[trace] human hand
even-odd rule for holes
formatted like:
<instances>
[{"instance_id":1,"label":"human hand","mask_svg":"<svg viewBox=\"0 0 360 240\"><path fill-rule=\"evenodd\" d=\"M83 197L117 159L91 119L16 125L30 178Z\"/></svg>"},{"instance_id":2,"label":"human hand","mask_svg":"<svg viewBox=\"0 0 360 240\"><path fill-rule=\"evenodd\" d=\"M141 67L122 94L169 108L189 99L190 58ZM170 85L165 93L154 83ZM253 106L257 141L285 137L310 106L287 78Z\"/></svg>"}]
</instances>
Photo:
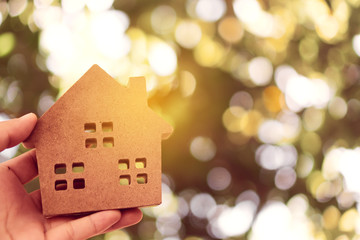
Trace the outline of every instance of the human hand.
<instances>
[{"instance_id":1,"label":"human hand","mask_svg":"<svg viewBox=\"0 0 360 240\"><path fill-rule=\"evenodd\" d=\"M28 194L25 190L23 185L37 176L38 172L35 150L33 149L13 159L0 164L0 239L34 239L39 240L43 239L56 240L79 239L86 239L96 235L133 225L139 222L142 217L142 213L138 208L122 210L108 210L95 213L82 217L61 217L45 218L42 213L40 190L37 190ZM28 114L20 118L0 123L0 151L18 144L26 139L34 128L37 121L35 114Z\"/></svg>"}]
</instances>

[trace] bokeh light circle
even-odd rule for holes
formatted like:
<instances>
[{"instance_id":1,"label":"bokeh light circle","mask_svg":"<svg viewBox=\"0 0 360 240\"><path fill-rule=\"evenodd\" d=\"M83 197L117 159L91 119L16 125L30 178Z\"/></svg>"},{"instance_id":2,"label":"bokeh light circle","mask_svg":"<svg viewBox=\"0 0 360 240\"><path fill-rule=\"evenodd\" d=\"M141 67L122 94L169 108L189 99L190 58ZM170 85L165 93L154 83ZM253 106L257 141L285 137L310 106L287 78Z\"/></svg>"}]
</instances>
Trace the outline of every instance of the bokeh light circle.
<instances>
[{"instance_id":1,"label":"bokeh light circle","mask_svg":"<svg viewBox=\"0 0 360 240\"><path fill-rule=\"evenodd\" d=\"M208 161L210 160L215 156L216 152L216 146L213 141L210 138L199 136L195 138L191 141L190 147L190 151L193 156L200 161Z\"/></svg>"},{"instance_id":2,"label":"bokeh light circle","mask_svg":"<svg viewBox=\"0 0 360 240\"><path fill-rule=\"evenodd\" d=\"M177 67L177 56L174 50L168 45L164 43L156 42L158 43L153 43L150 48L148 57L150 66L154 71L157 74L161 76L166 76L170 75L175 72L175 71Z\"/></svg>"},{"instance_id":3,"label":"bokeh light circle","mask_svg":"<svg viewBox=\"0 0 360 240\"><path fill-rule=\"evenodd\" d=\"M191 199L190 204L190 209L193 214L197 217L200 218L206 218L210 210L212 210L215 206L216 208L216 203L214 199L210 194L205 193L201 193L196 195Z\"/></svg>"},{"instance_id":4,"label":"bokeh light circle","mask_svg":"<svg viewBox=\"0 0 360 240\"><path fill-rule=\"evenodd\" d=\"M295 184L296 180L296 173L293 168L289 167L285 167L280 169L276 172L275 179L275 183L276 187L282 190L287 190L293 186Z\"/></svg>"},{"instance_id":5,"label":"bokeh light circle","mask_svg":"<svg viewBox=\"0 0 360 240\"><path fill-rule=\"evenodd\" d=\"M222 167L216 167L212 169L211 169L207 176L207 182L210 188L217 191L220 191L225 189L230 185L231 181L231 176L228 170Z\"/></svg>"},{"instance_id":6,"label":"bokeh light circle","mask_svg":"<svg viewBox=\"0 0 360 240\"><path fill-rule=\"evenodd\" d=\"M216 21L221 18L224 14L226 10L226 5L225 1L221 0L198 0L197 4L196 5L196 12L199 18L205 21L210 22Z\"/></svg>"},{"instance_id":7,"label":"bokeh light circle","mask_svg":"<svg viewBox=\"0 0 360 240\"><path fill-rule=\"evenodd\" d=\"M187 20L183 21L182 21L176 26L175 33L175 38L176 40L182 47L190 49L195 47L199 42L201 39L202 35L202 31L200 27L197 23Z\"/></svg>"},{"instance_id":8,"label":"bokeh light circle","mask_svg":"<svg viewBox=\"0 0 360 240\"><path fill-rule=\"evenodd\" d=\"M243 27L239 21L239 20L234 17L227 17L222 19L218 26L218 31L221 37L228 42L233 43L239 42L243 36L244 35L244 31Z\"/></svg>"},{"instance_id":9,"label":"bokeh light circle","mask_svg":"<svg viewBox=\"0 0 360 240\"><path fill-rule=\"evenodd\" d=\"M258 86L263 86L268 84L271 80L273 72L273 69L272 64L269 59L268 59L264 57L257 57L252 59L249 63L249 69L248 69L250 77L254 84Z\"/></svg>"}]
</instances>

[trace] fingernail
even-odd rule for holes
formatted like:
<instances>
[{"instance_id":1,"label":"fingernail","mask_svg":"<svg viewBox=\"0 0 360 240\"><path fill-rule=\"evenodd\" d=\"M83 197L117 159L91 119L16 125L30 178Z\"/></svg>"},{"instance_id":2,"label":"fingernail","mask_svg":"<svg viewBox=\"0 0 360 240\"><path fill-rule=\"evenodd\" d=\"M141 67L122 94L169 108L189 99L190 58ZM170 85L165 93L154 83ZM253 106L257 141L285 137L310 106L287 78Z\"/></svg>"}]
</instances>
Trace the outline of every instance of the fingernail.
<instances>
[{"instance_id":1,"label":"fingernail","mask_svg":"<svg viewBox=\"0 0 360 240\"><path fill-rule=\"evenodd\" d=\"M26 114L20 117L19 119L24 119L28 118L32 115L34 115L34 113L29 113L27 114Z\"/></svg>"}]
</instances>

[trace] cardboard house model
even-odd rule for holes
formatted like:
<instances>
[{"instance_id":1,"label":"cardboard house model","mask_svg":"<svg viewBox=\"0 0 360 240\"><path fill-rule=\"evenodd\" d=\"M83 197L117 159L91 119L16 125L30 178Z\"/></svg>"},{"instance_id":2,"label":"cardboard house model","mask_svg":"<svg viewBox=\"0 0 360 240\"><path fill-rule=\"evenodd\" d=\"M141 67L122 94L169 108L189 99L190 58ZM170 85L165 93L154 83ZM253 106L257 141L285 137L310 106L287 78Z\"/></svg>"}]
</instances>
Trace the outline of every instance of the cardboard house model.
<instances>
[{"instance_id":1,"label":"cardboard house model","mask_svg":"<svg viewBox=\"0 0 360 240\"><path fill-rule=\"evenodd\" d=\"M130 78L127 87L121 85L98 66L94 65L40 118L33 132L23 145L29 148L36 148L43 213L46 216L80 213L109 209L115 209L157 205L161 203L161 140L167 138L172 132L172 127L148 107L145 77Z\"/></svg>"}]
</instances>

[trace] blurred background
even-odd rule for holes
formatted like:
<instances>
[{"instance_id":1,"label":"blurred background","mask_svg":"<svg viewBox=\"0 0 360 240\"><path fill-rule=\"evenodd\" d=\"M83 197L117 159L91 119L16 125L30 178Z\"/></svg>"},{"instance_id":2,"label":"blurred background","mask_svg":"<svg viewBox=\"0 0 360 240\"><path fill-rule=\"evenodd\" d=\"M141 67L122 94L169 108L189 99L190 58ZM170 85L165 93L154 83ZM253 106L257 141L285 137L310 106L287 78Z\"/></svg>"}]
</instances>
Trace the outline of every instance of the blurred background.
<instances>
[{"instance_id":1,"label":"blurred background","mask_svg":"<svg viewBox=\"0 0 360 240\"><path fill-rule=\"evenodd\" d=\"M122 84L126 85L130 76L146 75L149 106L174 126L174 134L163 143L163 202L160 206L144 208L144 219L136 226L92 238L97 240L160 239L172 240L233 239L324 239L351 240L360 239L360 147L360 0L156 0L152 1L138 0L9 0L0 2L0 119L5 120L34 111L39 117L94 63L98 64ZM25 151L23 147L18 146L1 153L1 162ZM36 180L25 186L29 192L39 185Z\"/></svg>"}]
</instances>

